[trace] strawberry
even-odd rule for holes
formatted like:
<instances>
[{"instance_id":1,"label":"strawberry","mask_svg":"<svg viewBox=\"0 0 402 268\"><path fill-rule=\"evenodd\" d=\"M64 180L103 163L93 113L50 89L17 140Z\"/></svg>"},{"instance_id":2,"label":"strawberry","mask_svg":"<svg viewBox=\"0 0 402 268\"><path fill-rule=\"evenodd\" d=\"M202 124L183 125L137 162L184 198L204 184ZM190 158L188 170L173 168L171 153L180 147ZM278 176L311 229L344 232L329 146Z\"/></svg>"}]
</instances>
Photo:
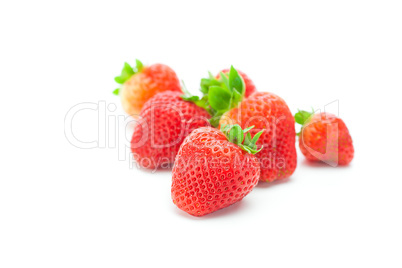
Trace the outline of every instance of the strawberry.
<instances>
[{"instance_id":1,"label":"strawberry","mask_svg":"<svg viewBox=\"0 0 402 268\"><path fill-rule=\"evenodd\" d=\"M196 129L184 140L176 157L173 169L171 192L173 202L180 209L194 216L202 216L233 204L241 200L248 194L249 194L258 182L260 171L258 160L254 155L257 151L256 142L262 133L257 133L252 139L249 131L251 128L243 130L238 125L230 126L229 125L222 128L222 132L214 128L208 127L204 127Z\"/></svg>"},{"instance_id":2,"label":"strawberry","mask_svg":"<svg viewBox=\"0 0 402 268\"><path fill-rule=\"evenodd\" d=\"M350 164L354 156L354 149L352 139L348 129L342 119L326 112L316 114L299 110L299 112L295 114L295 121L302 125L301 131L299 134L299 146L301 151L306 158L311 161L322 161L333 166Z\"/></svg>"},{"instance_id":3,"label":"strawberry","mask_svg":"<svg viewBox=\"0 0 402 268\"><path fill-rule=\"evenodd\" d=\"M141 167L152 169L157 168L168 168L173 162L181 144L185 137L193 130L200 127L209 125L208 119L211 117L205 110L191 102L186 101L182 99L183 92L166 91L157 94L145 103L141 111L139 119L134 129L134 133L131 142L131 148L134 158Z\"/></svg>"},{"instance_id":4,"label":"strawberry","mask_svg":"<svg viewBox=\"0 0 402 268\"><path fill-rule=\"evenodd\" d=\"M250 132L252 133L263 129L263 133L257 144L265 146L260 152L256 154L261 166L261 173L260 180L270 182L279 179L287 178L292 175L296 168L297 162L297 157L295 145L295 124L294 119L285 101L275 94L266 92L257 92L241 102L239 106L230 110L223 115L220 122L222 123L239 124L243 129L252 125L256 127Z\"/></svg>"},{"instance_id":5,"label":"strawberry","mask_svg":"<svg viewBox=\"0 0 402 268\"><path fill-rule=\"evenodd\" d=\"M246 98L252 94L252 93L256 92L256 88L252 80L243 72L239 70L236 70L243 79L245 84L245 96ZM222 73L226 74L227 75L230 71L230 69L224 69L217 75L214 77L218 80L220 80L221 74Z\"/></svg>"},{"instance_id":6,"label":"strawberry","mask_svg":"<svg viewBox=\"0 0 402 268\"><path fill-rule=\"evenodd\" d=\"M129 115L136 116L139 114L145 102L159 92L170 91L174 91L181 92L180 83L176 74L169 66L161 64L154 64L149 66L145 66L138 60L136 60L136 67L132 68L128 63L125 63L120 76L115 77L116 82L122 85L121 88L116 89L113 93L117 95L120 94L123 108Z\"/></svg>"}]
</instances>

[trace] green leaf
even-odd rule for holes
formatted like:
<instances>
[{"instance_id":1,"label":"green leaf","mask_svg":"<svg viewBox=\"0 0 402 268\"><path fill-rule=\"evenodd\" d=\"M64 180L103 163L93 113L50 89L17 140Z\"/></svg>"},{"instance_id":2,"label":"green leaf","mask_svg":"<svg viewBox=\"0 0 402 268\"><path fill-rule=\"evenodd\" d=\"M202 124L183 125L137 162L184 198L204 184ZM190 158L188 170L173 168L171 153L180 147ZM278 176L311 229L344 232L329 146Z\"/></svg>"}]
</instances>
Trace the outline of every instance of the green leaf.
<instances>
[{"instance_id":1,"label":"green leaf","mask_svg":"<svg viewBox=\"0 0 402 268\"><path fill-rule=\"evenodd\" d=\"M208 102L208 99L204 97L202 98L197 101L195 101L195 104L200 107L204 108L210 115L213 115L214 114L211 107L210 106Z\"/></svg>"},{"instance_id":2,"label":"green leaf","mask_svg":"<svg viewBox=\"0 0 402 268\"><path fill-rule=\"evenodd\" d=\"M220 76L222 81L225 87L231 92L232 92L232 88L230 86L229 81L227 75L222 72L221 71Z\"/></svg>"},{"instance_id":3,"label":"green leaf","mask_svg":"<svg viewBox=\"0 0 402 268\"><path fill-rule=\"evenodd\" d=\"M181 96L183 100L192 102L196 102L200 100L198 96L189 96L183 95Z\"/></svg>"},{"instance_id":4,"label":"green leaf","mask_svg":"<svg viewBox=\"0 0 402 268\"><path fill-rule=\"evenodd\" d=\"M205 109L209 114L213 115L213 114L210 108L206 97L200 98L199 96L193 95L188 91L186 86L185 85L184 81L182 81L182 90L184 94L181 97L183 100L195 103L198 106Z\"/></svg>"},{"instance_id":5,"label":"green leaf","mask_svg":"<svg viewBox=\"0 0 402 268\"><path fill-rule=\"evenodd\" d=\"M142 63L142 62L137 59L136 60L136 67L134 68L130 66L131 65L126 62L125 62L122 70L120 75L115 77L114 80L119 84L123 84L127 81L135 74L142 71L144 67ZM116 95L118 95L119 91L117 89L112 92Z\"/></svg>"},{"instance_id":6,"label":"green leaf","mask_svg":"<svg viewBox=\"0 0 402 268\"><path fill-rule=\"evenodd\" d=\"M117 82L119 84L123 84L126 80L127 79L120 77L122 76L119 76L114 78L115 82Z\"/></svg>"},{"instance_id":7,"label":"green leaf","mask_svg":"<svg viewBox=\"0 0 402 268\"><path fill-rule=\"evenodd\" d=\"M239 145L237 144L242 144L244 138L244 134L242 128L238 125L233 125L230 129L228 133L229 141L233 143Z\"/></svg>"},{"instance_id":8,"label":"green leaf","mask_svg":"<svg viewBox=\"0 0 402 268\"><path fill-rule=\"evenodd\" d=\"M215 78L209 71L209 77L201 79L200 90L203 95L200 99L190 97L186 95L184 97L202 107L208 111L212 117L210 120L212 126L218 126L220 118L224 113L237 106L244 99L244 81L233 66L232 66L228 74L221 72L219 79Z\"/></svg>"},{"instance_id":9,"label":"green leaf","mask_svg":"<svg viewBox=\"0 0 402 268\"><path fill-rule=\"evenodd\" d=\"M263 146L261 146L260 149L256 150L255 148L252 152L252 154L254 154L259 153L263 148Z\"/></svg>"},{"instance_id":10,"label":"green leaf","mask_svg":"<svg viewBox=\"0 0 402 268\"><path fill-rule=\"evenodd\" d=\"M244 96L235 90L233 90L232 93L232 100L231 104L232 104L231 108L237 107L238 103L242 101L243 97Z\"/></svg>"},{"instance_id":11,"label":"green leaf","mask_svg":"<svg viewBox=\"0 0 402 268\"><path fill-rule=\"evenodd\" d=\"M211 125L211 126L216 127L220 126L219 125L220 119L223 113L219 111L215 111L213 110L210 114L212 115L211 119L209 121Z\"/></svg>"},{"instance_id":12,"label":"green leaf","mask_svg":"<svg viewBox=\"0 0 402 268\"><path fill-rule=\"evenodd\" d=\"M253 146L257 145L256 144L256 143L264 131L265 130L261 130L261 131L254 135L253 139L252 139L250 144Z\"/></svg>"},{"instance_id":13,"label":"green leaf","mask_svg":"<svg viewBox=\"0 0 402 268\"><path fill-rule=\"evenodd\" d=\"M200 90L204 95L207 94L208 94L209 88L210 85L211 87L210 79L204 78L202 79L201 80L200 86Z\"/></svg>"},{"instance_id":14,"label":"green leaf","mask_svg":"<svg viewBox=\"0 0 402 268\"><path fill-rule=\"evenodd\" d=\"M255 154L262 150L262 146L258 151L257 148L256 143L257 141L260 137L263 132L262 130L258 133L252 138L251 139L251 134L248 132L247 133L246 137L244 137L245 131L248 131L252 128L254 127L254 126L247 128L244 131L239 125L235 124L236 125L229 125L221 126L221 130L225 135L228 140L229 141L237 145L243 150L249 153Z\"/></svg>"},{"instance_id":15,"label":"green leaf","mask_svg":"<svg viewBox=\"0 0 402 268\"><path fill-rule=\"evenodd\" d=\"M253 150L247 146L245 146L241 144L238 146L243 150L249 153L253 154Z\"/></svg>"},{"instance_id":16,"label":"green leaf","mask_svg":"<svg viewBox=\"0 0 402 268\"><path fill-rule=\"evenodd\" d=\"M250 147L248 146L243 145L239 145L240 148L249 153L254 154L255 154L261 151L263 147L262 147L258 150Z\"/></svg>"},{"instance_id":17,"label":"green leaf","mask_svg":"<svg viewBox=\"0 0 402 268\"><path fill-rule=\"evenodd\" d=\"M126 62L125 62L122 70L120 76L115 77L115 81L120 84L122 84L129 80L132 75L135 74L135 73L132 67Z\"/></svg>"},{"instance_id":18,"label":"green leaf","mask_svg":"<svg viewBox=\"0 0 402 268\"><path fill-rule=\"evenodd\" d=\"M250 144L252 139L251 136L250 132L247 132L246 136L244 140L244 144ZM245 131L246 130L242 131L245 132Z\"/></svg>"},{"instance_id":19,"label":"green leaf","mask_svg":"<svg viewBox=\"0 0 402 268\"><path fill-rule=\"evenodd\" d=\"M254 128L254 126L250 126L252 127L249 127L243 130L244 133L246 133L250 131L250 130Z\"/></svg>"},{"instance_id":20,"label":"green leaf","mask_svg":"<svg viewBox=\"0 0 402 268\"><path fill-rule=\"evenodd\" d=\"M225 89L221 87L216 86L212 86L210 87L209 88L208 101L212 108L218 111L224 110L228 110L230 106L231 102L231 94Z\"/></svg>"},{"instance_id":21,"label":"green leaf","mask_svg":"<svg viewBox=\"0 0 402 268\"><path fill-rule=\"evenodd\" d=\"M244 82L242 78L237 71L232 65L229 74L229 85L231 89L235 89L241 96L243 96L245 91L245 86Z\"/></svg>"},{"instance_id":22,"label":"green leaf","mask_svg":"<svg viewBox=\"0 0 402 268\"><path fill-rule=\"evenodd\" d=\"M143 65L143 64L140 60L136 59L136 73L138 73L142 71L144 66Z\"/></svg>"},{"instance_id":23,"label":"green leaf","mask_svg":"<svg viewBox=\"0 0 402 268\"><path fill-rule=\"evenodd\" d=\"M205 95L207 95L209 90L209 87L212 86L222 86L222 83L216 79L212 77L213 78L202 78L201 80L200 87L201 87L200 91Z\"/></svg>"},{"instance_id":24,"label":"green leaf","mask_svg":"<svg viewBox=\"0 0 402 268\"><path fill-rule=\"evenodd\" d=\"M299 110L298 113L296 113L294 117L297 124L304 125L310 118L314 113L314 110L313 112L309 112L301 110Z\"/></svg>"},{"instance_id":25,"label":"green leaf","mask_svg":"<svg viewBox=\"0 0 402 268\"><path fill-rule=\"evenodd\" d=\"M114 90L113 93L115 95L119 95L120 88L118 88Z\"/></svg>"},{"instance_id":26,"label":"green leaf","mask_svg":"<svg viewBox=\"0 0 402 268\"><path fill-rule=\"evenodd\" d=\"M221 130L224 134L225 133L230 130L231 126L230 124L226 125L221 125Z\"/></svg>"}]
</instances>

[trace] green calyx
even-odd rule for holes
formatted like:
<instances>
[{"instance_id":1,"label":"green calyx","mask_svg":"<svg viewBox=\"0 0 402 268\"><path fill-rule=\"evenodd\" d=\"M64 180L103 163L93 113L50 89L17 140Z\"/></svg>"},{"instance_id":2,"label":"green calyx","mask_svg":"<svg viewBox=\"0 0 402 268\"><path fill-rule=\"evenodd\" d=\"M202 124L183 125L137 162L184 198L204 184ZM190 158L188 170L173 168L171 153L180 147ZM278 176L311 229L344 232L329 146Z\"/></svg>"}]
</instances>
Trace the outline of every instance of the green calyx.
<instances>
[{"instance_id":1,"label":"green calyx","mask_svg":"<svg viewBox=\"0 0 402 268\"><path fill-rule=\"evenodd\" d=\"M210 120L212 126L217 127L219 124L220 117L226 112L236 107L243 100L245 92L245 85L243 79L239 74L235 68L232 65L228 74L220 73L220 77L218 80L209 72L209 78L205 78L201 79L200 90L203 95L201 98L193 95L187 92L181 97L185 100L193 102L208 111L212 117Z\"/></svg>"},{"instance_id":2,"label":"green calyx","mask_svg":"<svg viewBox=\"0 0 402 268\"><path fill-rule=\"evenodd\" d=\"M194 95L193 95L188 91L186 86L185 85L184 81L182 81L182 90L184 94L181 96L183 100L184 100L195 103L198 106L205 109L208 113L212 115L213 113L213 112L207 103L207 99L204 97L201 98L201 100L198 96Z\"/></svg>"},{"instance_id":3,"label":"green calyx","mask_svg":"<svg viewBox=\"0 0 402 268\"><path fill-rule=\"evenodd\" d=\"M117 83L122 85L132 77L133 75L142 71L144 66L143 66L142 62L137 59L136 60L136 64L135 68L131 67L126 61L124 64L124 66L121 72L120 76L116 76L114 79ZM113 94L118 95L120 90L120 87L113 91Z\"/></svg>"},{"instance_id":4,"label":"green calyx","mask_svg":"<svg viewBox=\"0 0 402 268\"><path fill-rule=\"evenodd\" d=\"M314 113L314 111L312 108L312 112L310 112L302 110L298 110L294 117L295 118L295 122L303 126L306 123L310 120ZM299 136L300 134L300 132L299 132L295 135Z\"/></svg>"},{"instance_id":5,"label":"green calyx","mask_svg":"<svg viewBox=\"0 0 402 268\"><path fill-rule=\"evenodd\" d=\"M264 131L262 130L253 136L255 137L251 137L250 130L255 127L253 126L252 126L243 130L238 124L234 124L236 125L226 125L221 127L221 131L224 133L228 140L228 141L233 143L240 147L243 150L249 153L254 154L255 154L261 151L263 147L257 150L257 148L256 143Z\"/></svg>"}]
</instances>

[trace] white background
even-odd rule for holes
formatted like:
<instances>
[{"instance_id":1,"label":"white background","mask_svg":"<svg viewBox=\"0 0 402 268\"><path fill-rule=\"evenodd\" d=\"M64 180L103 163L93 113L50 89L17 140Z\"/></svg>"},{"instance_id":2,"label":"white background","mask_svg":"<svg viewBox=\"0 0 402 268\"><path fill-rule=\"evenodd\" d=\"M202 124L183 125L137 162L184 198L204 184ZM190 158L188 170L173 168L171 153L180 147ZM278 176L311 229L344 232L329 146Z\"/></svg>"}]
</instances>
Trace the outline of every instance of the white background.
<instances>
[{"instance_id":1,"label":"white background","mask_svg":"<svg viewBox=\"0 0 402 268\"><path fill-rule=\"evenodd\" d=\"M400 102L402 87L402 9L399 1L180 1L3 1L0 5L0 56L1 120L0 143L1 157L0 178L0 267L346 267L401 267L402 233L401 207L402 201ZM170 65L193 92L197 92L200 77L233 65L251 76L260 91L274 92L284 98L293 112L298 109L321 108L334 101L339 100L339 114L349 127L355 146L355 158L349 167L337 168L321 165L309 165L299 153L298 168L290 180L271 184L261 183L242 201L228 208L201 218L188 216L175 207L170 198L171 173L167 171L154 174L131 168L129 161L119 161L117 149L107 142L105 148L79 149L70 144L64 133L64 119L70 108L82 102L116 104L118 110L106 113L113 118L124 114L118 98L111 93L116 87L113 77L119 73L124 61L134 62L136 57L149 64L160 62ZM74 117L73 132L79 140L90 141L98 139L98 113L88 110ZM124 133L124 127L107 123L101 132Z\"/></svg>"}]
</instances>

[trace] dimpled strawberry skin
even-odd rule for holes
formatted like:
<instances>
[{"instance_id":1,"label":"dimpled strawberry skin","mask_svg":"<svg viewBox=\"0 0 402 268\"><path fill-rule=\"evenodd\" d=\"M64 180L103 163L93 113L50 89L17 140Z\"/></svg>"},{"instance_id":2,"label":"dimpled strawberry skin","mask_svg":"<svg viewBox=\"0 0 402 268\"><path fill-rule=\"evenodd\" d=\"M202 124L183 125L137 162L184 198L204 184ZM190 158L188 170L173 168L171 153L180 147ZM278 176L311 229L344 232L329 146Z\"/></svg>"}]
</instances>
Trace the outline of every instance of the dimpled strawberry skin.
<instances>
[{"instance_id":1,"label":"dimpled strawberry skin","mask_svg":"<svg viewBox=\"0 0 402 268\"><path fill-rule=\"evenodd\" d=\"M208 126L210 115L203 109L190 102L184 101L180 96L184 94L180 92L167 91L158 94L146 102L141 112L140 117L135 126L133 136L131 142L131 148L134 159L141 167L152 169L160 167L167 168L168 164L172 164L181 144L186 136L193 130L199 127Z\"/></svg>"},{"instance_id":2,"label":"dimpled strawberry skin","mask_svg":"<svg viewBox=\"0 0 402 268\"><path fill-rule=\"evenodd\" d=\"M258 182L260 173L260 169L258 161L254 155L247 153L234 144L228 141L223 133L216 129L208 127L204 127L195 130L188 136L182 144L176 158L173 169L171 192L172 198L177 207L193 216L202 216L215 211L226 207L239 201L248 194L249 194Z\"/></svg>"},{"instance_id":3,"label":"dimpled strawberry skin","mask_svg":"<svg viewBox=\"0 0 402 268\"><path fill-rule=\"evenodd\" d=\"M244 72L237 70L237 71L243 79L245 84L245 97L247 97L256 92L256 88L253 82ZM228 74L230 70L229 69L225 69L220 72L222 72L226 74L227 72ZM219 74L215 77L218 79L220 78L220 74Z\"/></svg>"},{"instance_id":4,"label":"dimpled strawberry skin","mask_svg":"<svg viewBox=\"0 0 402 268\"><path fill-rule=\"evenodd\" d=\"M242 102L238 107L231 110L222 117L220 123L223 124L238 124L243 128L255 126L250 132L253 135L259 131L265 129L257 143L258 146L263 146L263 149L255 155L258 159L261 165L261 173L260 180L269 182L290 177L296 169L297 163L297 157L295 141L295 121L285 101L278 96L274 94L266 92L256 92Z\"/></svg>"},{"instance_id":5,"label":"dimpled strawberry skin","mask_svg":"<svg viewBox=\"0 0 402 268\"><path fill-rule=\"evenodd\" d=\"M125 82L122 88L121 99L124 110L130 115L135 116L139 114L145 102L158 93L166 91L174 91L181 92L180 82L175 72L169 66L161 64L154 64L144 68L141 72L133 75L129 80Z\"/></svg>"},{"instance_id":6,"label":"dimpled strawberry skin","mask_svg":"<svg viewBox=\"0 0 402 268\"><path fill-rule=\"evenodd\" d=\"M337 163L340 165L346 165L350 163L354 156L354 149L352 139L348 129L342 119L339 118L334 115L326 113L319 114L314 114L310 121L306 123L302 130L299 141L299 146L301 151L309 161L321 161ZM309 147L312 150L322 154L319 159L308 151L305 146ZM331 125L338 129L338 133L331 131L328 132L328 129Z\"/></svg>"}]
</instances>

